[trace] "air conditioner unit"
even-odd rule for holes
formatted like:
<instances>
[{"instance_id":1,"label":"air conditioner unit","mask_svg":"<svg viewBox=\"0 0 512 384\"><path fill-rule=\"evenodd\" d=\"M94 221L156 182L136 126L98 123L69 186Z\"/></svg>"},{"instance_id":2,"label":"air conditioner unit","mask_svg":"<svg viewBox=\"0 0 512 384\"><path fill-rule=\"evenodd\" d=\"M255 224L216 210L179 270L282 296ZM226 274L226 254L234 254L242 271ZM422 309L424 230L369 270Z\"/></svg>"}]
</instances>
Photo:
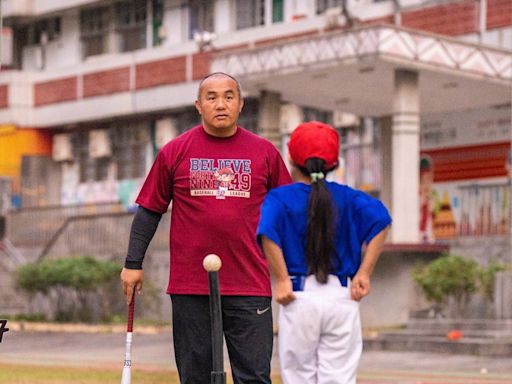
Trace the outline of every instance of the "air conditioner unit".
<instances>
[{"instance_id":1,"label":"air conditioner unit","mask_svg":"<svg viewBox=\"0 0 512 384\"><path fill-rule=\"evenodd\" d=\"M73 161L73 148L71 140L71 134L54 134L52 141L52 159L55 161Z\"/></svg>"},{"instance_id":2,"label":"air conditioner unit","mask_svg":"<svg viewBox=\"0 0 512 384\"><path fill-rule=\"evenodd\" d=\"M175 120L171 118L164 118L156 121L155 126L155 143L156 147L160 149L167 143L173 139L178 135L178 131Z\"/></svg>"},{"instance_id":3,"label":"air conditioner unit","mask_svg":"<svg viewBox=\"0 0 512 384\"><path fill-rule=\"evenodd\" d=\"M111 146L111 142L107 130L93 130L89 132L89 156L92 158L97 158L110 157L112 153Z\"/></svg>"}]
</instances>

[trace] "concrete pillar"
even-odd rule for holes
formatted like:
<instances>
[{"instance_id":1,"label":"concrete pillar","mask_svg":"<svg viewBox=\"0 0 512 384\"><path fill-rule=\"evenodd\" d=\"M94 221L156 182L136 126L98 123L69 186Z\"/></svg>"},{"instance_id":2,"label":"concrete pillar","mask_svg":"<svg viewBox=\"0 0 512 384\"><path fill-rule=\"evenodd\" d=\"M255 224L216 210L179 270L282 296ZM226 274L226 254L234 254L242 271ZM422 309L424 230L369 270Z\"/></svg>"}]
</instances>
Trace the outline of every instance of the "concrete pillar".
<instances>
[{"instance_id":1,"label":"concrete pillar","mask_svg":"<svg viewBox=\"0 0 512 384\"><path fill-rule=\"evenodd\" d=\"M494 297L495 319L512 319L512 272L508 271L497 272L496 275L494 291Z\"/></svg>"},{"instance_id":2,"label":"concrete pillar","mask_svg":"<svg viewBox=\"0 0 512 384\"><path fill-rule=\"evenodd\" d=\"M418 85L419 77L417 72L397 68L394 75L393 109L391 135L391 205L393 220L393 227L391 235L392 243L416 243L420 242L419 225L419 110L419 94Z\"/></svg>"},{"instance_id":3,"label":"concrete pillar","mask_svg":"<svg viewBox=\"0 0 512 384\"><path fill-rule=\"evenodd\" d=\"M382 181L380 199L390 212L392 212L392 176L392 134L392 116L385 116L380 119L381 141L381 167Z\"/></svg>"},{"instance_id":4,"label":"concrete pillar","mask_svg":"<svg viewBox=\"0 0 512 384\"><path fill-rule=\"evenodd\" d=\"M258 125L261 135L269 140L279 149L281 149L280 117L281 107L281 97L280 93L264 90L260 92L259 105Z\"/></svg>"}]
</instances>

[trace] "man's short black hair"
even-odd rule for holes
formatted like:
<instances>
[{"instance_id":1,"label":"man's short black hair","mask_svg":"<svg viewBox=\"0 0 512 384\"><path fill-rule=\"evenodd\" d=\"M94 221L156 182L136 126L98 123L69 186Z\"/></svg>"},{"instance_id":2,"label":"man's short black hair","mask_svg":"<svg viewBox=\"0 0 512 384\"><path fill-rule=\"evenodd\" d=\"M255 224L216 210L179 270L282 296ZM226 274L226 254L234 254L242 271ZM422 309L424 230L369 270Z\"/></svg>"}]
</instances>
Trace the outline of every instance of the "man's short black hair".
<instances>
[{"instance_id":1,"label":"man's short black hair","mask_svg":"<svg viewBox=\"0 0 512 384\"><path fill-rule=\"evenodd\" d=\"M235 81L240 98L242 98L242 90L240 82L234 77L226 73L222 72L214 72L209 74L202 78L199 84L198 90L198 94L197 96L198 100L200 99L200 95L203 82L209 78L216 77L227 77Z\"/></svg>"}]
</instances>

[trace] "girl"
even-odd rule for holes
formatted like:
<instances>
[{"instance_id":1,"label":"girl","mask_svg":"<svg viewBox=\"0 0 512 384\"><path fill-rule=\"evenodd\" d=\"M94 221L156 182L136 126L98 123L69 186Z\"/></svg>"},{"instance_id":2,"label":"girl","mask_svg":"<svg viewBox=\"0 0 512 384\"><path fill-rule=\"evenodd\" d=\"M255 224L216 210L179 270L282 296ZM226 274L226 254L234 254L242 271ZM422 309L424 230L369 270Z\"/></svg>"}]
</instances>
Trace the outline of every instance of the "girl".
<instances>
[{"instance_id":1,"label":"girl","mask_svg":"<svg viewBox=\"0 0 512 384\"><path fill-rule=\"evenodd\" d=\"M337 133L330 125L313 121L299 125L292 134L288 145L294 183L271 190L263 203L258 232L259 239L275 279L275 299L281 305L279 317L279 354L282 378L285 384L327 383L355 384L357 367L362 349L362 340L358 301L370 292L370 278L383 247L391 220L387 210L381 202L363 192L355 190L347 186L324 180L327 174L338 166L339 137Z\"/></svg>"}]
</instances>

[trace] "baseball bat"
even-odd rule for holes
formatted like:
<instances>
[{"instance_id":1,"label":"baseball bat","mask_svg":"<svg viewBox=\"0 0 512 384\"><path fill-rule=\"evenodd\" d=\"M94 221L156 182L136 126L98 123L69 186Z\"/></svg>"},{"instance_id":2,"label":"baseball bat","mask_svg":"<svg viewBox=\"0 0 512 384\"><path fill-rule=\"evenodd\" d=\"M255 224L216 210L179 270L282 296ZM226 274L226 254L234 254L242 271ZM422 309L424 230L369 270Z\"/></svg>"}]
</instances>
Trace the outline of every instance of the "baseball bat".
<instances>
[{"instance_id":1,"label":"baseball bat","mask_svg":"<svg viewBox=\"0 0 512 384\"><path fill-rule=\"evenodd\" d=\"M219 284L219 278L218 271L221 266L221 259L216 255L211 254L205 257L203 261L203 266L208 273L210 297L209 297L211 325L212 345L212 361L211 384L226 384L226 374L223 368L224 364L223 353L223 332L222 321L221 302Z\"/></svg>"},{"instance_id":2,"label":"baseball bat","mask_svg":"<svg viewBox=\"0 0 512 384\"><path fill-rule=\"evenodd\" d=\"M133 294L132 299L128 308L127 332L126 337L126 343L125 356L122 373L121 384L131 384L131 354L132 346L133 324L134 314L135 298L135 294Z\"/></svg>"}]
</instances>

